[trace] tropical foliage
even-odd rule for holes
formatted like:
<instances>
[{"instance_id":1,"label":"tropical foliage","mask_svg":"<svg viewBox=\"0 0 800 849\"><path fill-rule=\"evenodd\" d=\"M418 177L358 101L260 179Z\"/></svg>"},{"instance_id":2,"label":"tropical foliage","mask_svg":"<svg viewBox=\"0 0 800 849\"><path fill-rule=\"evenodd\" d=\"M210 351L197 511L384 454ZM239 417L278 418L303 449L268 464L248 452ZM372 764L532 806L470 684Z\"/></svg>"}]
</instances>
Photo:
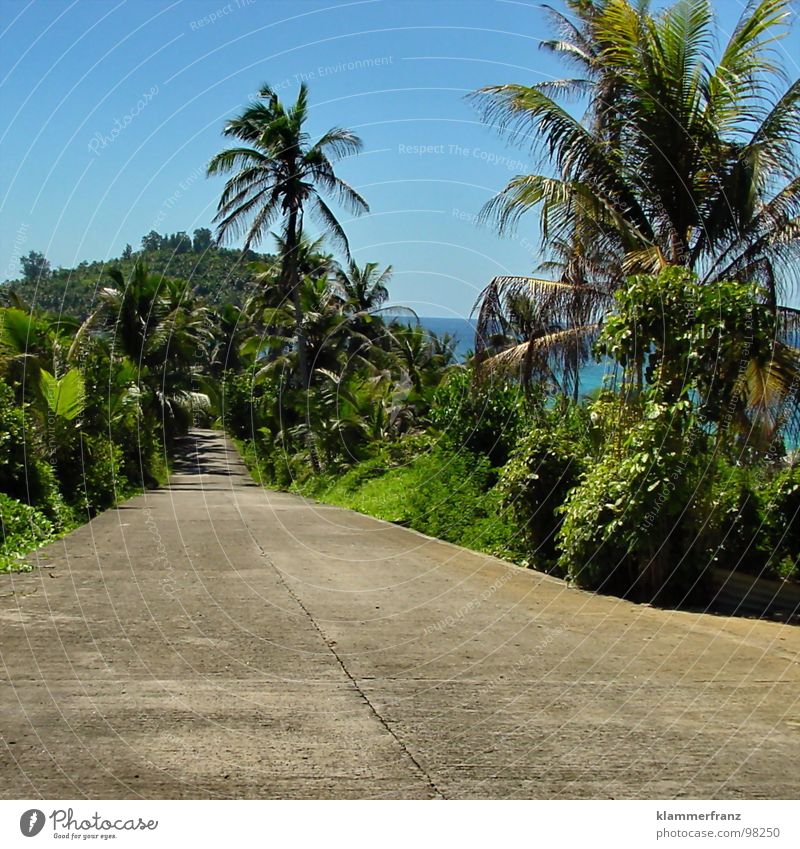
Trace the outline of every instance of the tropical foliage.
<instances>
[{"instance_id":1,"label":"tropical foliage","mask_svg":"<svg viewBox=\"0 0 800 849\"><path fill-rule=\"evenodd\" d=\"M504 233L536 211L545 259L533 276L495 277L478 299L477 379L494 376L550 394L557 419L540 419L520 442L503 474L505 500L521 525L533 559L586 587L662 602L687 603L707 599L711 567L720 565L783 576L796 575L797 550L791 547L796 517L785 512L796 475L786 453L797 442L800 405L800 353L796 348L796 311L780 304L794 287L800 249L798 146L800 139L800 82L786 82L775 56L774 43L786 33L790 12L788 0L758 0L748 4L727 43L717 48L712 6L707 0L678 0L660 12L627 0L565 0L565 11L546 7L555 34L541 46L564 59L578 74L545 83L489 85L473 95L487 121L516 142L533 146L541 170L514 178L482 211ZM579 382L582 366L593 357L607 364L608 382L600 396L580 402ZM773 535L772 510L786 525L786 535ZM567 103L574 98L584 101L582 117Z\"/></svg>"},{"instance_id":2,"label":"tropical foliage","mask_svg":"<svg viewBox=\"0 0 800 849\"><path fill-rule=\"evenodd\" d=\"M0 309L0 488L3 498L3 562L8 568L20 551L64 531L141 487L162 482L165 471L165 449L195 421L201 420L210 401L195 385L197 363L205 362L212 344L214 324L209 310L198 302L187 284L150 273L145 265L137 262L127 280L119 269L112 269L94 312L83 322L17 306ZM30 533L21 533L23 520L28 522Z\"/></svg>"},{"instance_id":3,"label":"tropical foliage","mask_svg":"<svg viewBox=\"0 0 800 849\"><path fill-rule=\"evenodd\" d=\"M530 369L560 350L564 376L573 377L614 291L632 274L651 274L673 264L693 270L702 286L732 280L756 283L765 302L779 314L778 304L796 279L800 249L800 179L797 174L797 146L800 139L800 81L782 85L774 50L775 41L785 35L790 15L790 0L762 0L748 4L727 43L717 50L711 0L678 0L660 13L650 13L649 5L625 0L566 0L566 12L549 10L556 36L542 44L576 68L577 76L544 83L491 85L474 94L486 119L518 141L532 142L547 170L515 177L483 210L506 231L531 209L538 212L543 248L549 255L540 270L554 274L554 280L498 278L489 285L480 302L482 337L488 338L495 326L515 328L495 363ZM561 102L571 97L583 98L587 108L581 120ZM522 300L529 325L514 324Z\"/></svg>"},{"instance_id":4,"label":"tropical foliage","mask_svg":"<svg viewBox=\"0 0 800 849\"><path fill-rule=\"evenodd\" d=\"M538 173L514 177L483 210L504 232L538 213L544 260L530 275L496 277L479 297L475 356L459 363L453 340L428 333L413 312L390 304L391 266L355 259L334 208L365 213L367 201L337 173L341 159L359 153L361 140L338 126L311 140L307 88L288 106L268 84L222 131L233 144L212 158L207 174L225 178L212 230L148 235L108 270L93 265L92 298L74 319L50 312L24 294L64 282L41 255L28 255L24 281L8 292L0 318L0 505L7 528L2 556L39 543L136 488L158 482L169 447L194 423L221 425L238 441L255 476L265 485L302 492L555 574L589 589L662 604L708 604L716 566L796 581L800 554L800 474L792 459L800 432L800 352L795 348L798 312L780 304L794 283L800 243L797 166L800 87L783 80L772 47L785 30L789 0L753 0L726 44L717 49L709 0L677 0L661 12L628 0L564 0L563 11L547 8L556 35L542 45L570 63L578 75L545 83L490 85L473 95L490 123L539 154ZM581 397L581 375L591 361L606 363L607 381L589 397ZM565 98L583 99L583 115L562 103ZM254 253L268 237L274 240L272 254ZM241 252L220 247L227 240L242 241Z\"/></svg>"}]
</instances>

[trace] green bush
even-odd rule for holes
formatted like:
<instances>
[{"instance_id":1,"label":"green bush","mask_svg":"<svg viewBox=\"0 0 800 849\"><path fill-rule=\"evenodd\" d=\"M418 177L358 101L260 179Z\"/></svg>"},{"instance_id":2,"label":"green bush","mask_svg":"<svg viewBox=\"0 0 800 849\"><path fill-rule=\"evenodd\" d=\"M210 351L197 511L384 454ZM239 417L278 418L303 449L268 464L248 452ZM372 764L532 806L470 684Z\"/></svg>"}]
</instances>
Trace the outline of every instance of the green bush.
<instances>
[{"instance_id":1,"label":"green bush","mask_svg":"<svg viewBox=\"0 0 800 849\"><path fill-rule=\"evenodd\" d=\"M528 428L530 403L517 383L504 380L475 381L472 369L462 368L451 371L436 391L429 417L432 424L442 435L444 442L457 450L462 447L477 455L487 457L492 467L499 467L505 464L519 437Z\"/></svg>"},{"instance_id":2,"label":"green bush","mask_svg":"<svg viewBox=\"0 0 800 849\"><path fill-rule=\"evenodd\" d=\"M69 503L81 513L93 516L113 505L133 492L133 486L123 472L125 460L122 448L104 435L92 435L76 431L60 445L57 470L65 491L69 493Z\"/></svg>"},{"instance_id":3,"label":"green bush","mask_svg":"<svg viewBox=\"0 0 800 849\"><path fill-rule=\"evenodd\" d=\"M767 540L769 570L778 577L797 579L800 575L798 568L798 559L800 555L800 466L791 466L779 472L765 485L762 496L762 502L764 514L764 529Z\"/></svg>"},{"instance_id":4,"label":"green bush","mask_svg":"<svg viewBox=\"0 0 800 849\"><path fill-rule=\"evenodd\" d=\"M44 458L47 447L38 436L32 421L28 418L22 408L15 406L13 391L4 381L0 380L0 492L26 504L34 505L63 530L73 525L74 519L60 494L57 478L50 464Z\"/></svg>"},{"instance_id":5,"label":"green bush","mask_svg":"<svg viewBox=\"0 0 800 849\"><path fill-rule=\"evenodd\" d=\"M244 371L237 374L226 372L222 379L221 392L222 419L227 432L241 439L254 437L254 429L259 426L255 423L260 420L259 409L266 384L254 382L253 371Z\"/></svg>"},{"instance_id":6,"label":"green bush","mask_svg":"<svg viewBox=\"0 0 800 849\"><path fill-rule=\"evenodd\" d=\"M464 547L488 553L494 556L525 564L528 552L515 517L505 504L503 496L497 485L477 501L478 514L463 532L458 542Z\"/></svg>"},{"instance_id":7,"label":"green bush","mask_svg":"<svg viewBox=\"0 0 800 849\"><path fill-rule=\"evenodd\" d=\"M800 468L793 466L775 470L720 465L715 484L714 500L715 514L713 549L714 559L721 567L745 572L758 576L796 579L798 575L797 563L800 552Z\"/></svg>"},{"instance_id":8,"label":"green bush","mask_svg":"<svg viewBox=\"0 0 800 849\"><path fill-rule=\"evenodd\" d=\"M504 505L511 513L519 530L520 542L526 548L526 560L536 568L546 571L558 571L557 560L556 536L562 522L559 508L565 501L569 492L576 486L585 464L587 451L586 432L576 416L565 415L562 411L553 411L521 439L501 473L499 486Z\"/></svg>"},{"instance_id":9,"label":"green bush","mask_svg":"<svg viewBox=\"0 0 800 849\"><path fill-rule=\"evenodd\" d=\"M764 525L763 483L762 476L751 467L737 467L720 462L715 472L713 503L714 510L710 536L711 542L710 548L715 564L727 569L743 571L755 575L762 573L769 556L769 547Z\"/></svg>"},{"instance_id":10,"label":"green bush","mask_svg":"<svg viewBox=\"0 0 800 849\"><path fill-rule=\"evenodd\" d=\"M24 566L18 557L36 548L52 538L54 531L53 523L40 511L9 496L0 492L0 572L18 569Z\"/></svg>"},{"instance_id":11,"label":"green bush","mask_svg":"<svg viewBox=\"0 0 800 849\"><path fill-rule=\"evenodd\" d=\"M407 492L409 522L414 528L432 536L459 543L470 530L476 518L482 518L486 515L485 496L491 485L491 467L488 459L464 450L458 452L441 449L437 449L417 459L409 468L413 470L414 482Z\"/></svg>"},{"instance_id":12,"label":"green bush","mask_svg":"<svg viewBox=\"0 0 800 849\"><path fill-rule=\"evenodd\" d=\"M323 501L356 510L375 517L413 528L423 533L474 549L505 557L517 556L516 527L510 516L503 508L499 491L490 487L494 476L487 458L476 456L467 451L454 451L438 447L401 466L390 467L383 457L364 462L335 479L316 478L317 482L325 479L327 485L315 489L303 484L293 487L294 491L317 497Z\"/></svg>"},{"instance_id":13,"label":"green bush","mask_svg":"<svg viewBox=\"0 0 800 849\"><path fill-rule=\"evenodd\" d=\"M81 483L83 501L82 505L90 515L94 515L114 505L131 491L131 484L121 472L123 464L123 452L119 446L104 436L83 436L82 441L83 450L82 455L83 461Z\"/></svg>"},{"instance_id":14,"label":"green bush","mask_svg":"<svg viewBox=\"0 0 800 849\"><path fill-rule=\"evenodd\" d=\"M705 602L708 590L707 551L701 533L709 476L703 474L706 433L694 427L677 434L670 430L671 420L661 405L652 404L645 419L633 427L620 452L610 451L591 465L584 474L578 486L571 491L563 508L564 522L558 534L559 566L571 580L583 587L649 602L686 604Z\"/></svg>"}]
</instances>

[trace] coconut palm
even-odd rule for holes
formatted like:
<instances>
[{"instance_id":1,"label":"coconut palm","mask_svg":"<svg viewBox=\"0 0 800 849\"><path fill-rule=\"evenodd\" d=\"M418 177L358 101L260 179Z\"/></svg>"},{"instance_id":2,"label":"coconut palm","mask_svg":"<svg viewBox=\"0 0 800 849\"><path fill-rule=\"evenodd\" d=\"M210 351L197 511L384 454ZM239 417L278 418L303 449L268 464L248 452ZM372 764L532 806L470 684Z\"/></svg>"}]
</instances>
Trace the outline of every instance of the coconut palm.
<instances>
[{"instance_id":1,"label":"coconut palm","mask_svg":"<svg viewBox=\"0 0 800 849\"><path fill-rule=\"evenodd\" d=\"M239 140L243 145L224 150L212 158L208 168L208 175L231 173L218 204L216 237L218 241L244 235L244 250L260 243L276 219L282 219L281 285L293 304L297 331L298 363L301 385L308 385L310 375L303 324L298 253L306 209L312 214L330 237L349 255L349 246L344 230L323 196L331 198L356 214L368 210L368 205L359 193L335 174L334 161L358 152L362 145L358 136L348 129L331 128L312 144L304 127L308 117L308 88L301 83L295 104L287 108L268 84L259 90L259 100L248 105L241 115L229 121L223 131L223 135Z\"/></svg>"},{"instance_id":2,"label":"coconut palm","mask_svg":"<svg viewBox=\"0 0 800 849\"><path fill-rule=\"evenodd\" d=\"M169 437L187 427L192 407L208 401L193 390L194 367L211 342L212 336L208 311L195 298L187 283L150 273L146 264L137 262L127 282L118 269L109 270L109 276L116 286L104 288L100 294L100 319L113 337L112 355L126 357L138 367L138 383L143 391L142 406L145 412L158 417L164 426Z\"/></svg>"},{"instance_id":3,"label":"coconut palm","mask_svg":"<svg viewBox=\"0 0 800 849\"><path fill-rule=\"evenodd\" d=\"M534 378L545 381L577 400L580 386L580 370L591 358L593 342L600 327L601 319L610 302L607 292L582 283L572 283L565 280L553 281L529 277L500 276L493 279L482 293L475 307L479 310L476 332L475 364L480 376L484 363L489 363L493 371L519 377L525 386Z\"/></svg>"},{"instance_id":4,"label":"coconut palm","mask_svg":"<svg viewBox=\"0 0 800 849\"><path fill-rule=\"evenodd\" d=\"M800 140L800 80L790 84L777 98L773 93L781 72L771 54L771 44L785 33L790 0L764 0L748 6L719 58L713 52L714 20L709 0L680 0L657 16L626 0L567 0L578 27L565 16L556 15L568 37L546 43L576 62L583 72L580 78L533 86L511 85L490 86L477 93L486 117L517 136L529 132L556 168L556 177L543 174L516 176L486 209L506 228L526 211L537 206L545 246L580 244L589 249L587 264L591 275L620 280L629 273L652 272L670 263L690 267L704 283L725 279L758 278L772 298L800 251L800 190L795 147ZM558 91L589 94L589 112L581 122L556 101Z\"/></svg>"},{"instance_id":5,"label":"coconut palm","mask_svg":"<svg viewBox=\"0 0 800 849\"><path fill-rule=\"evenodd\" d=\"M238 372L241 368L240 348L244 340L246 334L250 329L250 317L245 309L233 304L225 303L215 310L212 317L213 337L209 351L208 372L215 377L219 377L227 371Z\"/></svg>"},{"instance_id":6,"label":"coconut palm","mask_svg":"<svg viewBox=\"0 0 800 849\"><path fill-rule=\"evenodd\" d=\"M389 296L388 285L393 271L392 266L388 266L379 272L379 264L375 262L369 262L360 267L354 260L350 260L346 267L339 269L335 279L335 284L344 305L345 311L351 314L368 314L378 309L387 301Z\"/></svg>"},{"instance_id":7,"label":"coconut palm","mask_svg":"<svg viewBox=\"0 0 800 849\"><path fill-rule=\"evenodd\" d=\"M387 334L395 364L394 371L400 384L406 384L422 396L431 394L439 384L445 371L455 364L455 341L447 334L440 337L418 324L392 322L387 328Z\"/></svg>"},{"instance_id":8,"label":"coconut palm","mask_svg":"<svg viewBox=\"0 0 800 849\"><path fill-rule=\"evenodd\" d=\"M703 285L730 279L756 281L773 309L796 277L800 255L800 182L796 160L800 131L800 80L776 91L782 75L774 56L774 41L785 34L790 0L762 0L748 4L730 39L718 54L714 49L714 18L709 0L680 0L658 15L629 0L566 0L567 14L551 10L557 37L543 43L578 68L577 77L542 84L488 86L475 94L486 118L518 140L530 141L554 171L515 177L484 210L503 230L513 227L527 210L538 210L543 246L552 253L544 267L558 279L556 283L531 278L523 282L492 281L478 304L484 326L501 320L507 310L502 293L527 287L541 318L539 331L529 340L532 351L548 349L548 328L555 327L552 343L563 344L560 328L580 338L592 333L613 292L629 274L655 272L671 264L688 267ZM588 110L581 121L557 101L561 95L587 97ZM524 348L507 358L520 360ZM552 321L554 312L566 322Z\"/></svg>"}]
</instances>

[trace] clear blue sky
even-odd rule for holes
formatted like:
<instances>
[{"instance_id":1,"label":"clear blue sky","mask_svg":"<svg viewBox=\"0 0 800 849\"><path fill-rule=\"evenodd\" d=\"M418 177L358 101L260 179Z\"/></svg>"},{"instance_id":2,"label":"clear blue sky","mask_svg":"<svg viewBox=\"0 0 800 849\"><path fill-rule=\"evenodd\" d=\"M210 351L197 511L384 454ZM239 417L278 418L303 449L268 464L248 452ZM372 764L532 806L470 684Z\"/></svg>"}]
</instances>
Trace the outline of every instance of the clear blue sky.
<instances>
[{"instance_id":1,"label":"clear blue sky","mask_svg":"<svg viewBox=\"0 0 800 849\"><path fill-rule=\"evenodd\" d=\"M408 303L422 315L466 316L479 290L497 273L529 273L537 262L536 220L529 217L515 238L499 238L473 221L481 206L515 174L531 170L530 158L482 125L464 95L482 85L514 81L528 84L561 74L558 64L536 47L547 31L539 3L519 0L357 0L353 2L281 0L0 0L0 105L4 119L0 133L0 280L17 276L19 255L42 250L54 266L72 266L83 260L112 258L151 229L168 232L210 226L223 180L204 178L206 161L224 144L219 131L264 81L272 84L293 101L300 78L310 84L314 135L335 124L353 128L363 137L365 153L339 165L339 173L367 197L372 214L353 221L343 216L356 259L394 265L393 301ZM721 37L731 30L745 0L717 0ZM790 74L796 78L800 41L797 26L780 47Z\"/></svg>"}]
</instances>

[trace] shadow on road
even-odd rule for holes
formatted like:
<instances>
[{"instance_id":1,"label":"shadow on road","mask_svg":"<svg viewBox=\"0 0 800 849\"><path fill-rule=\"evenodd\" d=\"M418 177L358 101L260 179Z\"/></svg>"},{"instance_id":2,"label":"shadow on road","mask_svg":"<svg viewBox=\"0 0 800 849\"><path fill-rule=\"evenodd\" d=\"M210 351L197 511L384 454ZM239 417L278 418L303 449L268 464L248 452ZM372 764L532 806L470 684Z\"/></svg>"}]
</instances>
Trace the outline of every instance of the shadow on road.
<instances>
[{"instance_id":1,"label":"shadow on road","mask_svg":"<svg viewBox=\"0 0 800 849\"><path fill-rule=\"evenodd\" d=\"M191 434L177 442L175 454L171 466L174 474L185 475L215 475L229 477L237 473L230 468L230 454L216 442L210 440L201 434Z\"/></svg>"}]
</instances>

